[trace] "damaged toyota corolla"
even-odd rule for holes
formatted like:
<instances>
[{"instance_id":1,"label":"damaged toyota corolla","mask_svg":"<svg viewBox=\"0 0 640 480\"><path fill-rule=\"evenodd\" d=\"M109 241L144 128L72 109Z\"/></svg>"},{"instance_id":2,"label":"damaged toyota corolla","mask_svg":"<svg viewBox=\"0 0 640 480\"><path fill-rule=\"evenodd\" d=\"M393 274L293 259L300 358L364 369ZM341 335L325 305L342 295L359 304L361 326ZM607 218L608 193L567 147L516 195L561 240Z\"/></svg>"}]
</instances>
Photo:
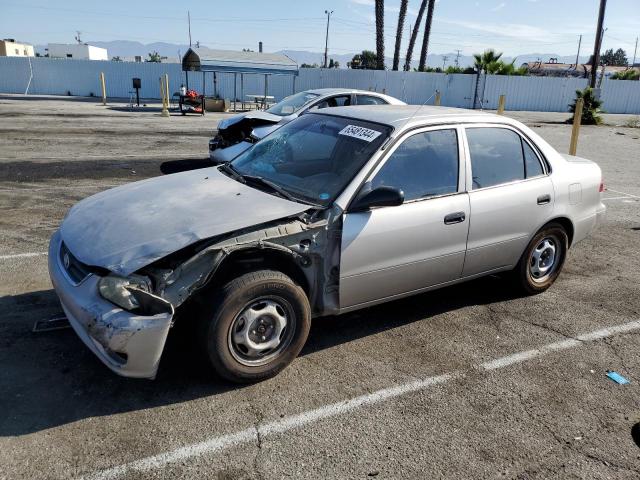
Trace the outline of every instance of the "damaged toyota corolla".
<instances>
[{"instance_id":1,"label":"damaged toyota corolla","mask_svg":"<svg viewBox=\"0 0 640 480\"><path fill-rule=\"evenodd\" d=\"M337 314L497 272L507 272L526 294L544 292L559 275L569 247L587 236L603 216L601 171L595 163L559 154L526 126L501 116L440 107L358 106L306 114L277 130L229 164L139 181L94 195L73 206L49 244L49 266L52 282L73 328L88 347L113 371L124 376L155 378L169 329L178 321L197 324L197 341L218 375L236 382L258 381L276 375L297 356L306 341L312 317Z\"/></svg>"}]
</instances>

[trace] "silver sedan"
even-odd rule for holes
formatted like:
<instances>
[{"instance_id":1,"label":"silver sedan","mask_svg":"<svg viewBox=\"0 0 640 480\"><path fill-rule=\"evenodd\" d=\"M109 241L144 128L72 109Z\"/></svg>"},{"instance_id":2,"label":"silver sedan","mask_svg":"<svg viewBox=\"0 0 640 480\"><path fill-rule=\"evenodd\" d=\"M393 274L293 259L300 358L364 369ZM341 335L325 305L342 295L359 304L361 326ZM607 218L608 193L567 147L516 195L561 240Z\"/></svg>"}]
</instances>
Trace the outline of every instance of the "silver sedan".
<instances>
[{"instance_id":1,"label":"silver sedan","mask_svg":"<svg viewBox=\"0 0 640 480\"><path fill-rule=\"evenodd\" d=\"M289 96L265 111L251 111L232 116L219 122L217 135L209 141L209 156L214 164L226 163L230 161L249 148L252 144L306 112L330 107L364 105L405 105L405 103L393 97L380 93L369 91L341 88L322 88L303 91Z\"/></svg>"},{"instance_id":2,"label":"silver sedan","mask_svg":"<svg viewBox=\"0 0 640 480\"><path fill-rule=\"evenodd\" d=\"M277 374L297 356L306 341L312 317L339 314L503 271L523 294L539 294L549 288L559 276L571 247L589 235L605 214L601 169L589 160L560 154L527 126L505 117L459 109L389 105L324 109L304 114L271 134L229 164L145 180L100 193L75 204L50 242L49 261L50 276L72 326L92 351L116 374L154 378L169 330L177 322L197 323L197 342L220 377L239 382L259 381Z\"/></svg>"}]
</instances>

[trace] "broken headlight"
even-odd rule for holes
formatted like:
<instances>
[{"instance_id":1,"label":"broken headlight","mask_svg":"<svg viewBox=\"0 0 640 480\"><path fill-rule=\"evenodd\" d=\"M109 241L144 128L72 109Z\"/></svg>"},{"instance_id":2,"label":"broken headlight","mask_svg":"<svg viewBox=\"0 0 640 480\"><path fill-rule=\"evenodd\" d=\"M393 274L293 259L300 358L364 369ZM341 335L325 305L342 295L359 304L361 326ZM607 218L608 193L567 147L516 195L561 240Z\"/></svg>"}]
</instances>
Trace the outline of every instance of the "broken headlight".
<instances>
[{"instance_id":1,"label":"broken headlight","mask_svg":"<svg viewBox=\"0 0 640 480\"><path fill-rule=\"evenodd\" d=\"M150 284L148 280L143 277L133 276L127 278L114 275L108 275L100 280L98 286L101 296L107 300L124 309L130 311L137 310L140 306L140 302L135 294L135 290L141 290L145 292L150 292Z\"/></svg>"}]
</instances>

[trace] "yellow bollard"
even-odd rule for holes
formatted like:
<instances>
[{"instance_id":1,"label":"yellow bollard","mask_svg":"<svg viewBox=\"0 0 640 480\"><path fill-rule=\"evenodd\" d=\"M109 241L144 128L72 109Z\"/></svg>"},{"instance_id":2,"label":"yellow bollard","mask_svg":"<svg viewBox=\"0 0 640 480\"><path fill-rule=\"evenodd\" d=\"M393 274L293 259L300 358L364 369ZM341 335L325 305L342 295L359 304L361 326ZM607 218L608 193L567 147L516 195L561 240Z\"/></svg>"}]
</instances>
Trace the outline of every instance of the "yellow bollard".
<instances>
[{"instance_id":1,"label":"yellow bollard","mask_svg":"<svg viewBox=\"0 0 640 480\"><path fill-rule=\"evenodd\" d=\"M165 81L166 93L165 97L166 101L167 109L169 109L170 101L169 103L170 98L169 91L169 78L168 74L165 74Z\"/></svg>"},{"instance_id":2,"label":"yellow bollard","mask_svg":"<svg viewBox=\"0 0 640 480\"><path fill-rule=\"evenodd\" d=\"M436 91L434 103L435 106L440 106L441 104L441 92L437 90Z\"/></svg>"},{"instance_id":3,"label":"yellow bollard","mask_svg":"<svg viewBox=\"0 0 640 480\"><path fill-rule=\"evenodd\" d=\"M581 97L576 102L573 123L569 152L570 155L574 156L576 155L577 147L579 132L581 124L581 119L584 101Z\"/></svg>"},{"instance_id":4,"label":"yellow bollard","mask_svg":"<svg viewBox=\"0 0 640 480\"><path fill-rule=\"evenodd\" d=\"M506 95L503 94L499 96L499 100L497 113L498 115L502 115L504 114L505 106Z\"/></svg>"},{"instance_id":5,"label":"yellow bollard","mask_svg":"<svg viewBox=\"0 0 640 480\"><path fill-rule=\"evenodd\" d=\"M102 102L103 106L106 106L106 91L105 76L104 72L101 72L100 75L101 86L102 92Z\"/></svg>"},{"instance_id":6,"label":"yellow bollard","mask_svg":"<svg viewBox=\"0 0 640 480\"><path fill-rule=\"evenodd\" d=\"M162 107L161 116L164 117L169 117L169 113L168 111L166 97L167 89L165 86L163 77L160 77L159 82L160 80L160 91L162 103Z\"/></svg>"}]
</instances>

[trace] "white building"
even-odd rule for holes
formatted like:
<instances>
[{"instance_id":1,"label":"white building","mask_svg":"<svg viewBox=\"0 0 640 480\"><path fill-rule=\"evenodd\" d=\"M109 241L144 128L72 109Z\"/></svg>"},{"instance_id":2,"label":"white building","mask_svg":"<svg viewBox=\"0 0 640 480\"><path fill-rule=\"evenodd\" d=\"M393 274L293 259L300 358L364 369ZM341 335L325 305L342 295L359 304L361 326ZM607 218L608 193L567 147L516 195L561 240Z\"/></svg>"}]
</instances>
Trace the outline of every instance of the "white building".
<instances>
[{"instance_id":1,"label":"white building","mask_svg":"<svg viewBox=\"0 0 640 480\"><path fill-rule=\"evenodd\" d=\"M5 39L0 41L0 56L23 57L32 57L35 55L33 46L29 44L21 43L16 42L14 39Z\"/></svg>"},{"instance_id":2,"label":"white building","mask_svg":"<svg viewBox=\"0 0 640 480\"><path fill-rule=\"evenodd\" d=\"M47 50L50 58L64 58L88 60L108 60L108 53L106 49L85 44L52 44L50 43Z\"/></svg>"}]
</instances>

